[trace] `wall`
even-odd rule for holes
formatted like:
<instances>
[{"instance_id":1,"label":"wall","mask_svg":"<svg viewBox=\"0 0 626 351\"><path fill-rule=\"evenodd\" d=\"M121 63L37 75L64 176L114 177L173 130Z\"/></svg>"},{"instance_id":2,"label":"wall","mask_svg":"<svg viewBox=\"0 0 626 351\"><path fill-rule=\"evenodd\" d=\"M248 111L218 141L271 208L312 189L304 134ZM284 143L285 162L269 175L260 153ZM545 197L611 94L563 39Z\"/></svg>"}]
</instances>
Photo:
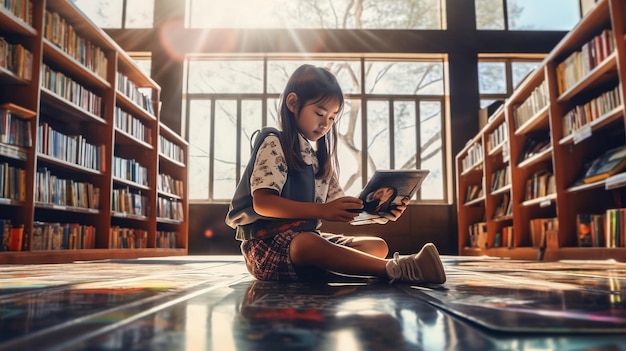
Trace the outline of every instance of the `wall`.
<instances>
[{"instance_id":1,"label":"wall","mask_svg":"<svg viewBox=\"0 0 626 351\"><path fill-rule=\"evenodd\" d=\"M456 222L451 220L450 206L444 205L427 206L423 205L411 205L397 222L390 222L384 225L376 225L354 226L342 223L324 223L321 230L328 232L341 233L352 235L373 235L382 237L389 243L391 253L398 251L402 254L408 254L416 252L425 242L434 242L442 253L456 254L456 244L450 240L456 240L456 235L449 235L456 232ZM222 204L212 205L194 205L190 206L189 249L189 254L239 254L239 244L234 238L234 231L223 222L229 206Z\"/></svg>"}]
</instances>

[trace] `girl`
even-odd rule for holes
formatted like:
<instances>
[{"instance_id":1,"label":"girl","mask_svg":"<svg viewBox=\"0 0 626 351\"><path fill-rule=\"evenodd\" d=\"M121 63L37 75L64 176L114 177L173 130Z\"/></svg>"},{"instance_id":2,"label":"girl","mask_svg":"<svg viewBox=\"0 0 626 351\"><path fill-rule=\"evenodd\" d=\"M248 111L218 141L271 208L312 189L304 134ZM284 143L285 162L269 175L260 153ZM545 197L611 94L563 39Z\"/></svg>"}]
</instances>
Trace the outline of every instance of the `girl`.
<instances>
[{"instance_id":1,"label":"girl","mask_svg":"<svg viewBox=\"0 0 626 351\"><path fill-rule=\"evenodd\" d=\"M437 250L431 242L427 244L416 254L399 258L397 251L392 259L386 259L389 248L383 239L376 237L334 235L317 231L322 221L350 222L357 214L353 210L363 208L362 200L345 195L337 180L337 132L335 123L343 108L344 100L342 91L334 75L326 69L305 64L295 70L281 96L280 109L280 121L281 131L265 128L259 136L248 165L234 195L226 219L227 224L236 229L236 238L241 241L241 249L249 272L258 280L303 281L321 279L331 272L348 275L373 276L404 282L441 284L447 279ZM392 212L398 217L406 210L408 198Z\"/></svg>"}]
</instances>

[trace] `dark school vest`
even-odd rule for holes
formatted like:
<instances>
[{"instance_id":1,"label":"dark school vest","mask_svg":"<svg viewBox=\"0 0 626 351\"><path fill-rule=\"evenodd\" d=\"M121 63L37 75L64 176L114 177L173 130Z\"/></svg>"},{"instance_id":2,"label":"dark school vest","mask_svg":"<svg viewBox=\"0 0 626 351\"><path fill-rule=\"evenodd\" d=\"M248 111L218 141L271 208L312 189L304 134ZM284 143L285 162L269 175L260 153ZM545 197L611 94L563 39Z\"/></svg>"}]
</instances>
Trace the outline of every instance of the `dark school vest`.
<instances>
[{"instance_id":1,"label":"dark school vest","mask_svg":"<svg viewBox=\"0 0 626 351\"><path fill-rule=\"evenodd\" d=\"M260 216L253 210L250 180L258 151L263 142L269 135L274 134L280 138L282 132L272 127L264 127L260 130L255 132L252 137L254 141L250 159L233 195L225 221L227 225L236 230L235 239L240 240L247 240L255 238L266 238L274 235L295 222L297 231L316 231L318 220L309 220L279 219ZM308 165L303 171L292 170L289 166L286 181L281 193L282 197L296 201L305 202L315 202L315 177L312 165Z\"/></svg>"}]
</instances>

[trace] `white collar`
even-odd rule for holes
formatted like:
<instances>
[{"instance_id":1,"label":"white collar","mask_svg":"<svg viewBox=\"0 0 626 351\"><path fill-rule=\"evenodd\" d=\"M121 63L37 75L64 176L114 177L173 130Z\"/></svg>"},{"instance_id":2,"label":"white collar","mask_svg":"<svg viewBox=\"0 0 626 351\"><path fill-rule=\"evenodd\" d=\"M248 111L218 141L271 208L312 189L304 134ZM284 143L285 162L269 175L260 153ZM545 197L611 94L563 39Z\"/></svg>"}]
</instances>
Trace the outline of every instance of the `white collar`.
<instances>
[{"instance_id":1,"label":"white collar","mask_svg":"<svg viewBox=\"0 0 626 351\"><path fill-rule=\"evenodd\" d=\"M299 138L300 145L301 155L302 158L305 163L310 165L315 163L316 165L317 157L316 152L313 147L310 141L300 134L298 134Z\"/></svg>"}]
</instances>

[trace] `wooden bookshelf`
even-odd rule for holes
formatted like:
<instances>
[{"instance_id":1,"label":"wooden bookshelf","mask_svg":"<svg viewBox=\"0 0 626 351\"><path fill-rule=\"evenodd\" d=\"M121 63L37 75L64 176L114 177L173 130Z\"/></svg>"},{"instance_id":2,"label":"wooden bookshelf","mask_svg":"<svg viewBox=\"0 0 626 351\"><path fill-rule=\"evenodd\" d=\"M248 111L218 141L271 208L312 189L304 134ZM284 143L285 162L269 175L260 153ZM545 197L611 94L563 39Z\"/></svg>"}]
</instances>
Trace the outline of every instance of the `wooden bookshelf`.
<instances>
[{"instance_id":1,"label":"wooden bookshelf","mask_svg":"<svg viewBox=\"0 0 626 351\"><path fill-rule=\"evenodd\" d=\"M188 201L186 179L187 142L159 121L160 87L140 70L131 58L105 33L88 19L68 0L12 1L13 8L0 7L0 34L4 45L19 46L25 53L19 60L20 67L16 70L15 63L0 62L0 111L17 121L11 132L26 136L30 143L18 145L12 136L0 139L0 166L4 165L17 175L0 179L0 222L22 233L22 244L10 251L3 249L0 253L0 263L70 262L76 260L182 255L187 255ZM163 190L160 181L163 174L177 181L177 188L170 192ZM170 148L176 148L176 156L167 153ZM161 145L162 137L167 141L168 149ZM160 212L163 202L168 209Z\"/></svg>"},{"instance_id":2,"label":"wooden bookshelf","mask_svg":"<svg viewBox=\"0 0 626 351\"><path fill-rule=\"evenodd\" d=\"M602 239L591 247L581 246L578 218L582 214L606 214L609 209L626 208L626 183L615 178L588 183L581 182L590 162L611 148L624 145L626 117L624 104L626 79L626 3L619 0L600 0L547 56L539 67L527 77L504 102L504 108L493 113L488 122L470 142L483 145L482 161L470 171L462 167L462 160L468 156L468 146L457 155L457 195L459 246L459 255L486 255L516 258L553 260L566 259L615 259L626 262L626 234L616 233L620 238L614 248L602 242L611 235L605 225L594 227L594 236ZM480 221L487 222L487 247L473 247L467 226ZM489 189L494 172L504 167L509 168L511 185L502 189ZM469 185L482 181L485 188L485 197L477 202L467 203L466 190ZM501 122L507 125L507 143L490 148L490 136ZM493 213L504 193L510 195L512 206L512 215L493 217ZM502 236L498 245L496 238L505 226L513 226L512 242L502 246ZM543 230L537 236L537 229L533 229L532 222L543 222ZM532 144L539 145L533 152L529 152Z\"/></svg>"}]
</instances>

